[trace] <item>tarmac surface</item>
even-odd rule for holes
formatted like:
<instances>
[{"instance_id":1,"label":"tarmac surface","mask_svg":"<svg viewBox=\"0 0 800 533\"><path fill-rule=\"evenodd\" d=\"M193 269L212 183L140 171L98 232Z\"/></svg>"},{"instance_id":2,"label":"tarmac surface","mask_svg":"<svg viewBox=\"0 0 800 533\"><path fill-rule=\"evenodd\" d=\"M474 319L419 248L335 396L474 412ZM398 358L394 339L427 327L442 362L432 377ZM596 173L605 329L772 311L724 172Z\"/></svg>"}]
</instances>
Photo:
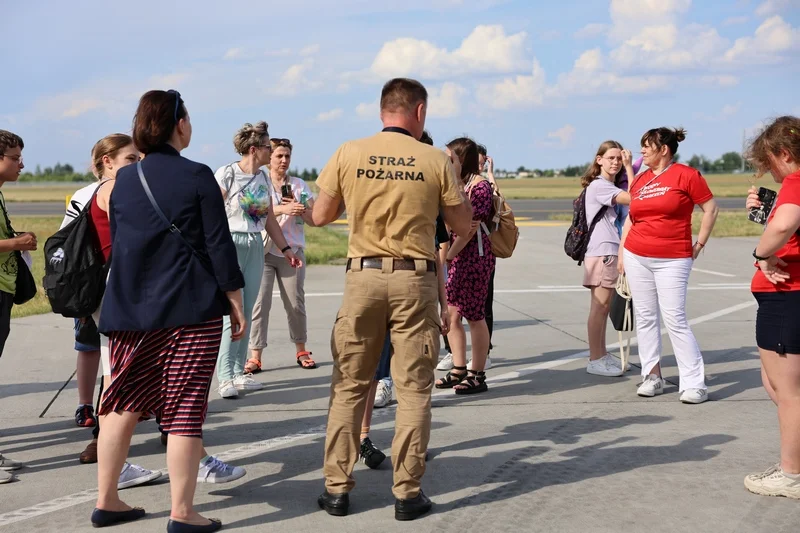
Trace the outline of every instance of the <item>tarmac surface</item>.
<instances>
[{"instance_id":1,"label":"tarmac surface","mask_svg":"<svg viewBox=\"0 0 800 533\"><path fill-rule=\"evenodd\" d=\"M248 469L247 477L225 485L198 484L195 502L200 513L221 519L230 531L467 532L523 531L570 532L666 531L683 532L795 532L800 522L800 502L752 495L743 488L743 476L774 464L779 456L776 410L762 389L754 337L755 302L748 291L755 238L713 239L697 262L690 281L688 313L705 358L710 401L699 406L678 402L676 365L665 334L664 376L670 381L663 395L650 400L637 397L638 367L618 379L586 374L588 291L580 286L583 271L562 252L563 227L523 227L515 257L497 262L493 367L488 373L489 393L459 398L450 391L434 392L433 428L423 488L435 503L432 513L410 524L394 521L390 458L377 472L358 464L349 517L336 519L317 509L316 498L323 489L321 466L331 368L330 333L343 288L343 267L310 267L307 276L309 347L321 368L309 371L296 366L282 305L275 305L262 381L266 387L236 400L222 400L212 391L204 438L207 448L221 458ZM75 427L73 415L77 402L71 321L50 314L13 321L11 335L0 363L0 452L27 464L14 483L0 486L0 532L90 532L90 517L96 497L96 465L80 465L77 457L91 438L89 429ZM121 492L126 503L146 508L147 518L113 529L122 532L164 531L169 513L169 486L163 481ZM165 456L154 421L139 424L130 451L130 460L151 469L165 469ZM372 434L373 441L388 453L393 433L394 406L376 411ZM610 349L615 352L616 332L608 330Z\"/></svg>"},{"instance_id":2,"label":"tarmac surface","mask_svg":"<svg viewBox=\"0 0 800 533\"><path fill-rule=\"evenodd\" d=\"M567 213L572 213L572 199L557 199L549 200L535 199L533 200L509 200L510 204L516 217L524 217L533 220L548 220L552 214ZM48 216L63 215L65 207L64 202L8 202L8 208L11 216L31 215L36 216ZM744 198L718 198L717 201L722 209L741 209L744 204Z\"/></svg>"}]
</instances>

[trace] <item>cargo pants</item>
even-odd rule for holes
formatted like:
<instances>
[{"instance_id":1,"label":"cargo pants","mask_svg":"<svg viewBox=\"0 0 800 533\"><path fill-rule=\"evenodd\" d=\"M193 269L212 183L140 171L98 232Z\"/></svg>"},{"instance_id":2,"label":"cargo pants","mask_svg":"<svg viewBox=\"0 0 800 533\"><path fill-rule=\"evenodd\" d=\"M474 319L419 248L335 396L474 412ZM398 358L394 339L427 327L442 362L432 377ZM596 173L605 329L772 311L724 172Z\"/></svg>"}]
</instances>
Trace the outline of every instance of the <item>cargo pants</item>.
<instances>
[{"instance_id":1,"label":"cargo pants","mask_svg":"<svg viewBox=\"0 0 800 533\"><path fill-rule=\"evenodd\" d=\"M351 268L346 274L344 298L332 332L331 347L334 363L323 469L327 491L332 494L350 493L355 484L351 473L359 458L361 424L369 392L379 361L387 329L390 333L393 352L391 371L398 403L392 449L393 475L393 494L400 499L410 499L417 496L425 469L425 457L429 442L431 422L431 395L439 350L438 282L435 272L427 272L425 260L415 260L416 270L394 270L392 258L384 258L382 269L361 269L360 259L353 259Z\"/></svg>"}]
</instances>

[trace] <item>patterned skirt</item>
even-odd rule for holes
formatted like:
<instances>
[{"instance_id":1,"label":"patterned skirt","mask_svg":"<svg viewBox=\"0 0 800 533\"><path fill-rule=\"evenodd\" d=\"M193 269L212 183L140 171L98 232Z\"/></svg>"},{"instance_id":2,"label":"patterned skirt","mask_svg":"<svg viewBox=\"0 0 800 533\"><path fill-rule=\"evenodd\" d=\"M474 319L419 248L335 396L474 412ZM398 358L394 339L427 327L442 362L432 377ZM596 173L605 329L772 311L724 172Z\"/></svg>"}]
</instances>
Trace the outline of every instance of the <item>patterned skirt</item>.
<instances>
[{"instance_id":1,"label":"patterned skirt","mask_svg":"<svg viewBox=\"0 0 800 533\"><path fill-rule=\"evenodd\" d=\"M142 419L157 416L164 431L179 436L202 437L202 427L207 412L208 394L219 351L222 333L222 319L218 318L205 323L146 332L112 332L109 336L109 353L111 369L111 382L104 393L98 414L103 415L117 411L142 412Z\"/></svg>"}]
</instances>

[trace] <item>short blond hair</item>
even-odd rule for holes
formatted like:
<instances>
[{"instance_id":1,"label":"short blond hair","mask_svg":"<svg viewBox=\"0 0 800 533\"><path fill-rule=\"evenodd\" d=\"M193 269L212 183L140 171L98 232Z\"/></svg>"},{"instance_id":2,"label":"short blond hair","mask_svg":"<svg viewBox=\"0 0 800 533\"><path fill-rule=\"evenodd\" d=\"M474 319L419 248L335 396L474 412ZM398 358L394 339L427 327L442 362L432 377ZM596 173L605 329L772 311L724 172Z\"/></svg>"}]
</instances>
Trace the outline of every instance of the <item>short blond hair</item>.
<instances>
[{"instance_id":1,"label":"short blond hair","mask_svg":"<svg viewBox=\"0 0 800 533\"><path fill-rule=\"evenodd\" d=\"M254 125L250 123L245 123L243 127L235 134L233 141L234 147L237 153L241 155L247 154L250 148L259 146L264 144L264 140L268 138L268 124L264 121L259 121Z\"/></svg>"}]
</instances>

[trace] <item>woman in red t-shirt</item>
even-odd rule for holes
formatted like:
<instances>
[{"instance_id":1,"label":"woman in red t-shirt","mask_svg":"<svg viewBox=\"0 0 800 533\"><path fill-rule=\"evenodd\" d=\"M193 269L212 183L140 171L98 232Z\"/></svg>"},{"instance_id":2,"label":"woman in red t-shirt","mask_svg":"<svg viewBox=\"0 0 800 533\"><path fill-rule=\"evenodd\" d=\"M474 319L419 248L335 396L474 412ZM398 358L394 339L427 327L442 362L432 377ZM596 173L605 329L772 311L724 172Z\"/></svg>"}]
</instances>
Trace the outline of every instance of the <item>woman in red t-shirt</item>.
<instances>
[{"instance_id":1,"label":"woman in red t-shirt","mask_svg":"<svg viewBox=\"0 0 800 533\"><path fill-rule=\"evenodd\" d=\"M664 384L660 366L661 351L660 310L674 349L680 377L680 400L685 403L704 403L708 397L705 382L703 357L686 318L686 299L689 275L694 261L709 239L719 210L705 180L697 170L672 161L679 143L685 139L685 130L662 128L646 131L641 140L643 162L650 168L637 177L630 186L631 203L629 216L624 226L620 245L624 250L618 260L618 271L626 273L633 300L643 382L637 390L638 396L651 397L663 393ZM704 214L697 242L692 243L691 218L695 205L699 205Z\"/></svg>"},{"instance_id":2,"label":"woman in red t-shirt","mask_svg":"<svg viewBox=\"0 0 800 533\"><path fill-rule=\"evenodd\" d=\"M762 382L770 397L778 407L781 447L781 461L762 473L748 475L744 482L746 489L757 494L788 497L800 500L800 387L800 238L797 233L800 228L800 118L787 116L777 119L754 140L749 150L748 158L759 174L771 172L775 181L782 184L777 200L769 216L766 228L753 254L757 261L757 269L750 288L759 305L756 322L756 338L762 365ZM753 187L747 201L747 208L760 207L757 193Z\"/></svg>"}]
</instances>

